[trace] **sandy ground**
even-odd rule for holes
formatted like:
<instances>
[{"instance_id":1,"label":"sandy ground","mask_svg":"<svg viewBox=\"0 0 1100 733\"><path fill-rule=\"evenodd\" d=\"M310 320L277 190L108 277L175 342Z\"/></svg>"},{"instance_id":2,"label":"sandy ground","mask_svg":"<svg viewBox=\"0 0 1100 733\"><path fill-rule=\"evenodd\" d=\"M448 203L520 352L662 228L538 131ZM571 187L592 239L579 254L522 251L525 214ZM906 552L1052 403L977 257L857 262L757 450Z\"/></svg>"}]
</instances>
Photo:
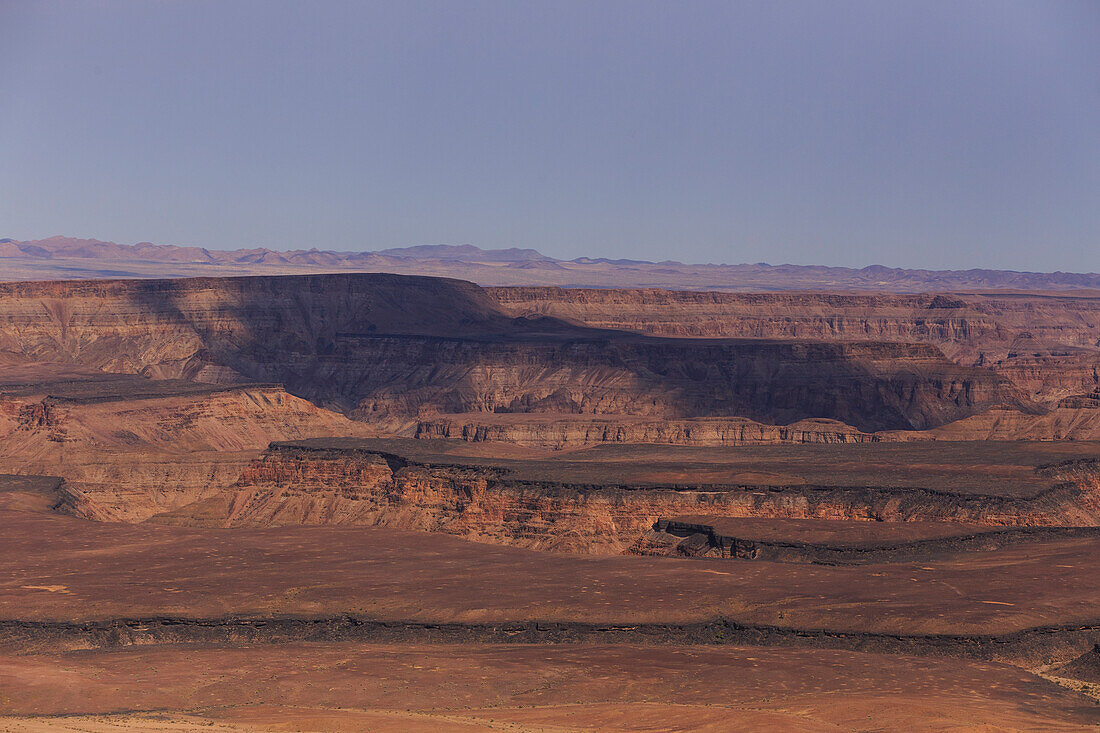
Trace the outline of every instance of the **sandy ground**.
<instances>
[{"instance_id":1,"label":"sandy ground","mask_svg":"<svg viewBox=\"0 0 1100 733\"><path fill-rule=\"evenodd\" d=\"M1100 539L1061 540L935 561L844 567L750 561L559 555L474 543L446 535L359 527L292 527L220 530L101 523L38 512L0 509L0 619L94 620L153 615L193 617L280 614L313 616L347 612L383 619L455 622L497 622L518 620L663 623L707 620L720 616L747 623L893 633L1003 633L1040 625L1096 621L1100 587Z\"/></svg>"},{"instance_id":2,"label":"sandy ground","mask_svg":"<svg viewBox=\"0 0 1100 733\"><path fill-rule=\"evenodd\" d=\"M0 731L72 730L87 731L137 730L416 731L510 730L515 731L812 731L871 730L945 731L1080 730L1100 722L1100 706L1022 670L999 664L834 651L727 647L432 645L298 644L230 649L151 647L0 658Z\"/></svg>"},{"instance_id":3,"label":"sandy ground","mask_svg":"<svg viewBox=\"0 0 1100 733\"><path fill-rule=\"evenodd\" d=\"M359 527L285 527L266 529L199 529L101 523L33 511L0 510L0 619L94 620L153 615L193 617L280 614L313 616L347 612L383 619L455 622L497 622L518 620L663 623L707 620L720 616L747 623L893 633L1003 633L1040 625L1096 621L1100 590L1100 539L1060 540L927 562L838 567L750 561L559 555L474 543L446 535Z\"/></svg>"}]
</instances>

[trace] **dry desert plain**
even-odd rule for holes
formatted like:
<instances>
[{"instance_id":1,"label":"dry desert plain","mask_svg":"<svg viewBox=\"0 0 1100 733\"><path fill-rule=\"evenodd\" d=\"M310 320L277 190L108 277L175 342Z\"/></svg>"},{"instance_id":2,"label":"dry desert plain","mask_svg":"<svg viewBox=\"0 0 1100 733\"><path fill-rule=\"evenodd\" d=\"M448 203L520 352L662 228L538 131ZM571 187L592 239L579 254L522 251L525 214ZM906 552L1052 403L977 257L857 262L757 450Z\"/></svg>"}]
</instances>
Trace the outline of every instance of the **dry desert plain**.
<instances>
[{"instance_id":1,"label":"dry desert plain","mask_svg":"<svg viewBox=\"0 0 1100 733\"><path fill-rule=\"evenodd\" d=\"M575 731L1083 730L1100 725L1100 301L1092 292L714 293L645 289L488 288L447 278L345 273L330 275L0 283L0 730Z\"/></svg>"}]
</instances>

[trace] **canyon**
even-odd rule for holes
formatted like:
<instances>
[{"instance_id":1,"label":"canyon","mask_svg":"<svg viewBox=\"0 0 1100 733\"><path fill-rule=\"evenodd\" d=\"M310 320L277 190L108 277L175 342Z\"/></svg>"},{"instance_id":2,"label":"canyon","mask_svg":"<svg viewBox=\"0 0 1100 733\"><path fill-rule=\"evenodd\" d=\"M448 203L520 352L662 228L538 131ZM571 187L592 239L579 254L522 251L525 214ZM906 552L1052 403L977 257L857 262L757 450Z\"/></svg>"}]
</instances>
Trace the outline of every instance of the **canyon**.
<instances>
[{"instance_id":1,"label":"canyon","mask_svg":"<svg viewBox=\"0 0 1100 733\"><path fill-rule=\"evenodd\" d=\"M48 362L163 379L186 379L212 383L277 382L294 395L397 431L410 428L421 413L539 413L650 416L661 418L740 417L772 424L815 418L837 419L861 430L928 429L999 408L1031 415L1043 414L1046 395L982 365L952 362L935 345L891 340L810 340L798 338L678 338L591 327L553 316L510 315L481 287L455 281L382 275L333 275L308 277L0 284L0 359L12 364Z\"/></svg>"},{"instance_id":2,"label":"canyon","mask_svg":"<svg viewBox=\"0 0 1100 733\"><path fill-rule=\"evenodd\" d=\"M1090 292L738 293L538 287L488 288L448 278L342 273L321 275L0 283L0 726L19 730L75 729L249 730L273 728L431 730L577 728L574 713L615 730L666 729L674 699L697 729L722 729L708 711L717 687L684 692L699 663L757 671L718 687L748 727L815 730L866 725L934 730L980 722L1005 729L1074 730L1100 722L1093 658L1100 639L1096 553L1100 537L1100 299ZM490 669L523 666L524 687L479 687L463 670L475 660ZM854 712L844 715L803 687L810 672L834 695L846 690ZM934 713L922 701L926 695L953 696L973 717ZM579 682L599 655L618 688ZM401 661L403 672L357 664L366 657ZM234 668L233 681L201 671ZM294 703L265 691L271 679ZM148 678L150 664L172 671ZM314 658L309 675L294 665Z\"/></svg>"},{"instance_id":3,"label":"canyon","mask_svg":"<svg viewBox=\"0 0 1100 733\"><path fill-rule=\"evenodd\" d=\"M401 1L0 2L0 667L1 733L1100 733L1100 204L1100 0L927 2Z\"/></svg>"}]
</instances>

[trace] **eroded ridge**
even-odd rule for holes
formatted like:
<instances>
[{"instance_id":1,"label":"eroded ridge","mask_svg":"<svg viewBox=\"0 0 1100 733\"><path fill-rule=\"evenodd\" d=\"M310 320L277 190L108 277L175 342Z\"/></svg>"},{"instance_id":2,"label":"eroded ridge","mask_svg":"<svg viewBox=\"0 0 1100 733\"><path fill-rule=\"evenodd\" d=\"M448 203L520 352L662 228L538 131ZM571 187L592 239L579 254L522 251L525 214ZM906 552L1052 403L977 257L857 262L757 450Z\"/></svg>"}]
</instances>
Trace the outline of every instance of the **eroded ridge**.
<instances>
[{"instance_id":1,"label":"eroded ridge","mask_svg":"<svg viewBox=\"0 0 1100 733\"><path fill-rule=\"evenodd\" d=\"M947 488L794 482L799 476L744 475L745 481L734 483L683 483L639 480L653 464L631 463L613 472L605 461L506 461L440 455L428 460L382 450L387 441L316 441L276 443L247 467L230 490L153 518L153 522L215 526L265 526L295 524L341 524L376 525L450 533L481 541L541 549L602 553L669 554L668 537L678 534L704 535L706 548L685 554L711 554L781 560L855 562L987 549L1052 538L1093 536L1090 528L1100 524L1100 475L1095 458L1078 458L1034 466L1010 466L1015 483L991 480L989 485L966 483ZM883 523L884 528L926 523L967 526L952 537L915 537L911 542L883 541L876 547L847 547L843 541L812 543L755 542L750 548L733 535L686 527L670 531L660 521L688 515ZM573 478L587 472L592 482L582 484ZM596 463L611 473L600 475ZM810 479L821 469L810 467ZM858 471L851 478L866 480Z\"/></svg>"}]
</instances>

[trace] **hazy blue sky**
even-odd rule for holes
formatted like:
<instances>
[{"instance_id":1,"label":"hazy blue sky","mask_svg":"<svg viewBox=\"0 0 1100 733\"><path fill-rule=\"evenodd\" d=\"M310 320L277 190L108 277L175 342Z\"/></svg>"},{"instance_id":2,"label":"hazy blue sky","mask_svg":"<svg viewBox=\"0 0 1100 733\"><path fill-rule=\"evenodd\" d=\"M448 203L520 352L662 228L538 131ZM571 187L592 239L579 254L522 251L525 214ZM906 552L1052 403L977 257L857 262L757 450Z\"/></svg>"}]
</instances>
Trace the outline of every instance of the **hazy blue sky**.
<instances>
[{"instance_id":1,"label":"hazy blue sky","mask_svg":"<svg viewBox=\"0 0 1100 733\"><path fill-rule=\"evenodd\" d=\"M33 2L0 0L0 235L28 239L56 234L225 248L256 246L357 250L430 243L531 247L561 258L584 255L692 261L1031 269L1100 270L1100 1L677 2L307 2L170 0Z\"/></svg>"}]
</instances>

